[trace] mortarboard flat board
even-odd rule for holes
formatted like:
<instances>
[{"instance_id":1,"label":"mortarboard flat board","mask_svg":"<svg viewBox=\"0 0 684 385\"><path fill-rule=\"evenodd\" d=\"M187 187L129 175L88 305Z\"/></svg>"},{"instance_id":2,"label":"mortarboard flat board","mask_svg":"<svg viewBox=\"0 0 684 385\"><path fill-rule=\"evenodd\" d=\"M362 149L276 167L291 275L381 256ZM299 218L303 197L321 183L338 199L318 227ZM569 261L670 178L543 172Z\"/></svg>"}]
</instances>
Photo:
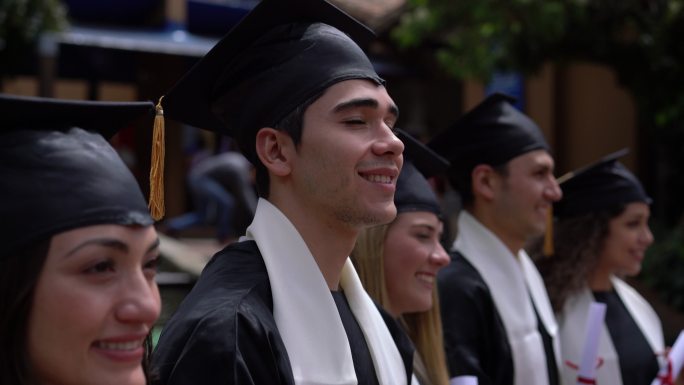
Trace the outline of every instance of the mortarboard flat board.
<instances>
[{"instance_id":1,"label":"mortarboard flat board","mask_svg":"<svg viewBox=\"0 0 684 385\"><path fill-rule=\"evenodd\" d=\"M0 118L0 219L0 241L3 245L0 257L10 256L37 241L67 230L98 224L139 225L146 226L153 223L145 200L135 179L118 154L98 132L104 131L105 135L111 135L129 121L151 113L154 109L152 102L132 103L84 102L43 98L28 98L0 95L0 111L5 111Z\"/></svg>"},{"instance_id":2,"label":"mortarboard flat board","mask_svg":"<svg viewBox=\"0 0 684 385\"><path fill-rule=\"evenodd\" d=\"M450 163L422 143L405 132L397 128L396 133L405 146L404 155L404 164L398 178L394 201L398 213L412 211L423 211L432 212L441 218L441 208L437 198L426 178L442 173L448 168Z\"/></svg>"},{"instance_id":3,"label":"mortarboard flat board","mask_svg":"<svg viewBox=\"0 0 684 385\"><path fill-rule=\"evenodd\" d=\"M352 79L366 79L379 84L383 83L359 45L365 46L375 37L372 31L325 0L263 0L237 25L214 46L164 97L162 103L167 117L191 125L235 137L242 151L250 161L255 162L254 140L257 130L264 127L272 127L301 104L318 95L336 82Z\"/></svg>"},{"instance_id":4,"label":"mortarboard flat board","mask_svg":"<svg viewBox=\"0 0 684 385\"><path fill-rule=\"evenodd\" d=\"M67 130L73 127L78 127L90 131L100 133L104 138L109 139L125 126L133 121L146 115L153 116L154 106L153 102L109 102L72 100L0 94L0 125L0 133L18 129L55 131L60 130Z\"/></svg>"},{"instance_id":5,"label":"mortarboard flat board","mask_svg":"<svg viewBox=\"0 0 684 385\"><path fill-rule=\"evenodd\" d=\"M605 156L593 163L558 178L559 184L563 193L563 198L554 204L554 213L558 218L570 217L634 202L643 202L649 204L653 201L646 193L638 179L622 164L618 160L629 152L626 148Z\"/></svg>"},{"instance_id":6,"label":"mortarboard flat board","mask_svg":"<svg viewBox=\"0 0 684 385\"><path fill-rule=\"evenodd\" d=\"M450 161L451 166L448 172L451 180L459 180L469 177L473 168L480 164L487 164L493 166L499 166L518 156L534 150L550 150L539 127L527 116L521 112L513 105L515 99L507 95L499 93L494 93L488 97L477 106L459 119L446 130L436 135L428 144L430 148Z\"/></svg>"}]
</instances>

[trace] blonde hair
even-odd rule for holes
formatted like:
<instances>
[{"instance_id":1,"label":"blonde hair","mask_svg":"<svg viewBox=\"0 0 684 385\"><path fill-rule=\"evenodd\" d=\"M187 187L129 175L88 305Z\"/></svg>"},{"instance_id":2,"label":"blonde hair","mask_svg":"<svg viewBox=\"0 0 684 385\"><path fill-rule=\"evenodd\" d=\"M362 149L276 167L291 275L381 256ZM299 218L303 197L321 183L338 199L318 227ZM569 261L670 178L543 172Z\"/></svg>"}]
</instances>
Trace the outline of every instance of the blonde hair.
<instances>
[{"instance_id":1,"label":"blonde hair","mask_svg":"<svg viewBox=\"0 0 684 385\"><path fill-rule=\"evenodd\" d=\"M424 366L426 378L419 378L422 385L448 385L449 381L444 350L442 328L437 290L435 286L432 293L433 305L430 310L424 312L410 313L401 315L400 321L414 344L418 355ZM360 233L351 255L352 260L366 291L376 301L384 308L388 308L389 300L385 283L384 266L384 244L387 232L392 223L365 229ZM415 370L417 376L421 375L419 370ZM414 360L414 369L418 369L416 365Z\"/></svg>"}]
</instances>

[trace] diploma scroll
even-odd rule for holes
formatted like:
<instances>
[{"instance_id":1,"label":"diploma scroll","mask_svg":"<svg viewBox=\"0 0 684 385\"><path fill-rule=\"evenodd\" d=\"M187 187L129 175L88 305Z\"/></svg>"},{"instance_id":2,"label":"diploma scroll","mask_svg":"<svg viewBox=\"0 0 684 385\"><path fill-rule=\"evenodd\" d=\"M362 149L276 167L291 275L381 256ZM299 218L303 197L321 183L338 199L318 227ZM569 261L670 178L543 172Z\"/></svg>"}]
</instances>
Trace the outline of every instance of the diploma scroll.
<instances>
[{"instance_id":1,"label":"diploma scroll","mask_svg":"<svg viewBox=\"0 0 684 385\"><path fill-rule=\"evenodd\" d=\"M673 346L668 354L666 358L666 364L662 367L656 379L652 383L652 385L661 385L672 384L675 379L677 379L684 363L684 331L681 331Z\"/></svg>"},{"instance_id":2,"label":"diploma scroll","mask_svg":"<svg viewBox=\"0 0 684 385\"><path fill-rule=\"evenodd\" d=\"M478 385L478 380L476 376L459 376L457 377L453 377L450 381L450 385Z\"/></svg>"},{"instance_id":3,"label":"diploma scroll","mask_svg":"<svg viewBox=\"0 0 684 385\"><path fill-rule=\"evenodd\" d=\"M585 339L583 351L578 371L577 384L595 384L596 372L598 357L598 352L600 336L603 329L604 321L606 310L606 305L598 302L591 302L585 330Z\"/></svg>"}]
</instances>

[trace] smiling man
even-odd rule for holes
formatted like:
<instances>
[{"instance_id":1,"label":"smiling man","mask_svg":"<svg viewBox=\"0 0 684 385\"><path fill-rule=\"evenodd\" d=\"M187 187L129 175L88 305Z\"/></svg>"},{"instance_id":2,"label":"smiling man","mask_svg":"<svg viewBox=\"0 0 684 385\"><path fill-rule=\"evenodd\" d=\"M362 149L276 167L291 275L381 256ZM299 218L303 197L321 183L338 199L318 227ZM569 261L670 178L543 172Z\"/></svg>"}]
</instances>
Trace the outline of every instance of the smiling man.
<instances>
[{"instance_id":1,"label":"smiling man","mask_svg":"<svg viewBox=\"0 0 684 385\"><path fill-rule=\"evenodd\" d=\"M460 193L464 209L458 219L458 236L453 246L451 264L442 270L438 278L447 361L453 378L469 375L477 375L480 385L558 385L559 349L557 339L557 327L543 282L523 247L528 240L544 233L551 204L561 198L561 191L553 175L554 164L549 148L536 124L512 105L512 99L502 94L494 94L464 116L449 129L431 140L430 146L452 163L448 173L450 182Z\"/></svg>"},{"instance_id":2,"label":"smiling man","mask_svg":"<svg viewBox=\"0 0 684 385\"><path fill-rule=\"evenodd\" d=\"M407 384L411 377L412 353L409 342L392 321L386 321L365 292L348 258L359 232L366 227L390 222L397 215L393 200L397 177L402 166L403 145L392 131L399 112L360 46L374 37L369 30L324 0L264 0L205 56L163 99L167 117L235 137L243 152L256 168L259 199L254 220L241 240L214 255L199 280L163 330L152 364L159 384Z\"/></svg>"}]
</instances>

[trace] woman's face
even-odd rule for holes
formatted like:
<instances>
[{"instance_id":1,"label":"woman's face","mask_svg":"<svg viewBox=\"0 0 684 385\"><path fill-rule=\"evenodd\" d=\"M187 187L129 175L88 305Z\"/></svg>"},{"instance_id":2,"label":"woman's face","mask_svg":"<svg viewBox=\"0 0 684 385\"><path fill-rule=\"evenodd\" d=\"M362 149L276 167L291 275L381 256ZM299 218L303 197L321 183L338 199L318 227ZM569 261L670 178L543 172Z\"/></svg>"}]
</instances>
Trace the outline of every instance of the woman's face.
<instances>
[{"instance_id":1,"label":"woman's face","mask_svg":"<svg viewBox=\"0 0 684 385\"><path fill-rule=\"evenodd\" d=\"M437 272L449 263L449 256L439 242L444 226L435 214L428 212L405 212L398 215L396 219L388 228L384 246L384 272L389 302L388 311L395 316L407 313L428 311L432 306L432 296Z\"/></svg>"},{"instance_id":2,"label":"woman's face","mask_svg":"<svg viewBox=\"0 0 684 385\"><path fill-rule=\"evenodd\" d=\"M635 202L627 205L622 214L610 220L608 235L604 242L602 251L599 258L599 269L620 276L634 276L640 272L646 249L653 243L653 236L648 225L648 221L650 214L650 208L646 203Z\"/></svg>"},{"instance_id":3,"label":"woman's face","mask_svg":"<svg viewBox=\"0 0 684 385\"><path fill-rule=\"evenodd\" d=\"M96 225L63 232L52 237L47 257L36 286L28 327L28 351L32 368L41 383L58 384L146 384L142 368L143 342L160 313L160 296L155 280L157 262L159 257L158 238L154 227L130 227L115 225Z\"/></svg>"}]
</instances>

